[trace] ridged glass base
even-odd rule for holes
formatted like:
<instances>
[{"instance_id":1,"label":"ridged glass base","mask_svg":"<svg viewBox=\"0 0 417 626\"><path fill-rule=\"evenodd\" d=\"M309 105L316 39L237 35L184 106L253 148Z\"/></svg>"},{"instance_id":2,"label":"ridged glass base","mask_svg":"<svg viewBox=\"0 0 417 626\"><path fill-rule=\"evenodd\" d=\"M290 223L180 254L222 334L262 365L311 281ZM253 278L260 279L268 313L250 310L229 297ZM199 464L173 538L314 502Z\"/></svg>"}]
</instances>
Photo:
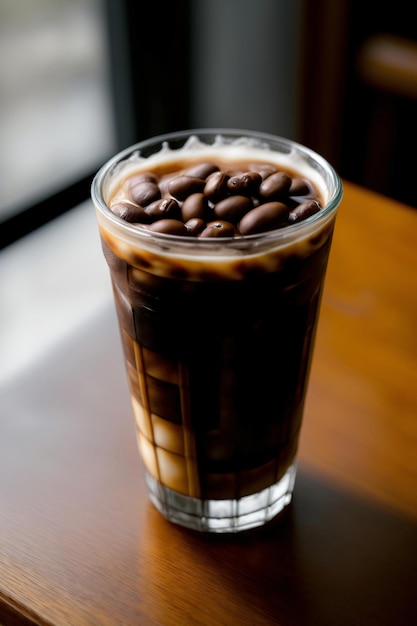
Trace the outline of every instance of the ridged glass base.
<instances>
[{"instance_id":1,"label":"ridged glass base","mask_svg":"<svg viewBox=\"0 0 417 626\"><path fill-rule=\"evenodd\" d=\"M248 530L263 525L271 520L290 503L294 486L296 471L296 465L292 464L279 482L255 494L243 497L237 500L201 500L180 494L162 485L146 472L146 480L150 499L156 508L171 522L202 532L231 533Z\"/></svg>"}]
</instances>

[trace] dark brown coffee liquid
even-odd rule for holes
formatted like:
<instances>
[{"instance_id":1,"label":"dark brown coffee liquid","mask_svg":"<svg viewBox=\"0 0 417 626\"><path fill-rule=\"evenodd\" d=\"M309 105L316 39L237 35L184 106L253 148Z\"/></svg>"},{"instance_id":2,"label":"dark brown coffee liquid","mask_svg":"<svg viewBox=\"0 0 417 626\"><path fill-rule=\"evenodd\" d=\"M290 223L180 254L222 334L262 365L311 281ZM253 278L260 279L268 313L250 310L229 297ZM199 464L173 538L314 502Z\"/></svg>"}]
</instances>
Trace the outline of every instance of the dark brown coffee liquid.
<instances>
[{"instance_id":1,"label":"dark brown coffee liquid","mask_svg":"<svg viewBox=\"0 0 417 626\"><path fill-rule=\"evenodd\" d=\"M304 258L288 255L282 268L272 273L255 272L242 280L215 280L208 277L206 282L167 278L134 268L121 260L103 243L112 272L115 295L139 433L139 444L148 472L164 485L184 495L212 499L236 499L258 491L279 481L294 459L297 447L312 345L331 235L330 231L321 246Z\"/></svg>"}]
</instances>

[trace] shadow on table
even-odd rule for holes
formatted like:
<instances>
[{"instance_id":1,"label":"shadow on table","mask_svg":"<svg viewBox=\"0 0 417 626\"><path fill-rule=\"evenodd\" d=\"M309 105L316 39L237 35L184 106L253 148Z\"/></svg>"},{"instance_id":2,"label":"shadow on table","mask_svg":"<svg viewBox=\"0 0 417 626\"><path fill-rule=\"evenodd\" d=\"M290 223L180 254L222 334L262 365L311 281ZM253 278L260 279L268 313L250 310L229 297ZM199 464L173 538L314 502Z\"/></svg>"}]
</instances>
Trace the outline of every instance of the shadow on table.
<instances>
[{"instance_id":1,"label":"shadow on table","mask_svg":"<svg viewBox=\"0 0 417 626\"><path fill-rule=\"evenodd\" d=\"M208 615L204 616L204 597L211 597L210 607L219 606L224 615L230 615L230 625L235 623L233 614L239 604L240 625L244 606L248 624L273 624L297 626L330 626L347 625L410 626L416 624L417 606L415 583L417 576L417 526L413 521L403 518L391 511L336 488L304 470L299 471L294 501L278 522L261 531L254 531L235 536L202 536L164 523L153 536L155 541L163 540L167 563L171 546L177 555L179 550L184 557L180 564L173 564L173 586L179 594L186 593L178 583L188 561L193 561L192 566L202 577L194 582L197 588L201 585L196 610L203 611L201 623L210 623ZM159 515L151 509L148 514L153 517Z\"/></svg>"}]
</instances>

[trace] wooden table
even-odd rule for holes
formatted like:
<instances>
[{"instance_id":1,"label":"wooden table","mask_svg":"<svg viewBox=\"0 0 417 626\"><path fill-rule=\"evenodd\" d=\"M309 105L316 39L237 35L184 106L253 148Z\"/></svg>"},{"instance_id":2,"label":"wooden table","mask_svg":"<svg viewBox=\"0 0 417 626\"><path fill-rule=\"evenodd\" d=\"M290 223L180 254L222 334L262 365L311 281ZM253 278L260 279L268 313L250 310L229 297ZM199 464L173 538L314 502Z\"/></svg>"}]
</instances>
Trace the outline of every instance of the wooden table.
<instances>
[{"instance_id":1,"label":"wooden table","mask_svg":"<svg viewBox=\"0 0 417 626\"><path fill-rule=\"evenodd\" d=\"M346 182L330 260L304 422L295 497L287 512L266 530L237 536L203 536L167 523L147 500L112 303L91 323L0 392L0 625L33 624L60 626L200 625L377 626L417 625L417 212Z\"/></svg>"}]
</instances>

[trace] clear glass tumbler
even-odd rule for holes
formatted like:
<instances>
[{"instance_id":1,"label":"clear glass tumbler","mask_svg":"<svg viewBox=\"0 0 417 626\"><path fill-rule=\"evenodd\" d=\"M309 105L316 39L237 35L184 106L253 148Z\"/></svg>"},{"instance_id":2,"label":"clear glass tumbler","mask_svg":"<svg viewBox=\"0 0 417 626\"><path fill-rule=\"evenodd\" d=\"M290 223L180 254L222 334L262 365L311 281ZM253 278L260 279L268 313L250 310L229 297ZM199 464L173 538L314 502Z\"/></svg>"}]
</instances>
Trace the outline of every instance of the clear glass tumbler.
<instances>
[{"instance_id":1,"label":"clear glass tumbler","mask_svg":"<svg viewBox=\"0 0 417 626\"><path fill-rule=\"evenodd\" d=\"M104 254L110 270L141 457L144 464L149 498L168 520L199 531L223 533L246 530L269 522L291 501L296 472L297 448L322 290L338 205L342 196L342 182L332 166L318 154L290 140L256 132L225 129L201 129L168 134L143 141L118 154L100 169L91 187ZM296 183L309 181L304 195L320 199L321 209L303 220L251 234L216 237L187 237L127 221L109 208L128 177L156 176L161 192L169 195L164 181L172 170L189 170L196 164L215 162L221 171L259 170L263 177L271 165L290 176L296 197Z\"/></svg>"}]
</instances>

